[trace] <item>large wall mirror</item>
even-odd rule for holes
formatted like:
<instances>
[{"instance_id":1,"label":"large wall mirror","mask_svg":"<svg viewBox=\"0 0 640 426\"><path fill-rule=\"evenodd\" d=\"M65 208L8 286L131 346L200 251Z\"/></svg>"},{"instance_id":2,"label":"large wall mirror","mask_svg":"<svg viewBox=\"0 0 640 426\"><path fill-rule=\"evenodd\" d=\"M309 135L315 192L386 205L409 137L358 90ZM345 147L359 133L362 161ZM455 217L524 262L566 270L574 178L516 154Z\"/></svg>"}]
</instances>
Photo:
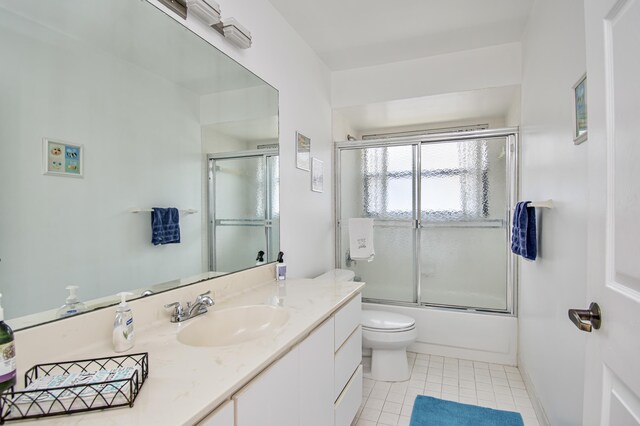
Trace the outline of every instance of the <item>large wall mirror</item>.
<instances>
[{"instance_id":1,"label":"large wall mirror","mask_svg":"<svg viewBox=\"0 0 640 426\"><path fill-rule=\"evenodd\" d=\"M264 263L275 260L279 246L278 91L144 0L0 0L0 174L0 289L6 317L16 330L55 319L68 294L67 286L78 286L77 295L89 310L114 303L118 292L129 291L138 297L251 267L262 250ZM153 245L151 208L178 208L180 243Z\"/></svg>"}]
</instances>

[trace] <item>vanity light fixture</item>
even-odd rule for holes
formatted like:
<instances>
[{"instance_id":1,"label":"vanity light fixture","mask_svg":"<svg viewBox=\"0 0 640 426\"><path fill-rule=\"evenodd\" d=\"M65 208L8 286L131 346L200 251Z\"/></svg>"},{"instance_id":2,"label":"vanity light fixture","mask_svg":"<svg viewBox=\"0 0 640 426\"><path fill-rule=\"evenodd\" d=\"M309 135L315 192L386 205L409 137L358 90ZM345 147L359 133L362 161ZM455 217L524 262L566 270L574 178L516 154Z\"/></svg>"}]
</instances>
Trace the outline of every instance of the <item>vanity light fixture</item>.
<instances>
[{"instance_id":1,"label":"vanity light fixture","mask_svg":"<svg viewBox=\"0 0 640 426\"><path fill-rule=\"evenodd\" d=\"M252 42L251 33L244 27L239 24L235 18L222 19L222 22L212 26L232 43L240 48L245 49L250 47Z\"/></svg>"},{"instance_id":2,"label":"vanity light fixture","mask_svg":"<svg viewBox=\"0 0 640 426\"><path fill-rule=\"evenodd\" d=\"M219 4L213 0L158 0L163 4L183 18L187 20L187 15L193 16L215 29L234 45L242 49L251 48L252 40L250 31L238 23L235 18L229 18L221 20L221 10Z\"/></svg>"},{"instance_id":3,"label":"vanity light fixture","mask_svg":"<svg viewBox=\"0 0 640 426\"><path fill-rule=\"evenodd\" d=\"M220 13L221 13L219 4L212 0L186 0L187 12L187 16L193 16L203 22L208 26L212 26L219 23L221 18Z\"/></svg>"},{"instance_id":4,"label":"vanity light fixture","mask_svg":"<svg viewBox=\"0 0 640 426\"><path fill-rule=\"evenodd\" d=\"M181 18L186 19L187 17L187 6L185 0L158 0L163 4L175 13L179 15Z\"/></svg>"}]
</instances>

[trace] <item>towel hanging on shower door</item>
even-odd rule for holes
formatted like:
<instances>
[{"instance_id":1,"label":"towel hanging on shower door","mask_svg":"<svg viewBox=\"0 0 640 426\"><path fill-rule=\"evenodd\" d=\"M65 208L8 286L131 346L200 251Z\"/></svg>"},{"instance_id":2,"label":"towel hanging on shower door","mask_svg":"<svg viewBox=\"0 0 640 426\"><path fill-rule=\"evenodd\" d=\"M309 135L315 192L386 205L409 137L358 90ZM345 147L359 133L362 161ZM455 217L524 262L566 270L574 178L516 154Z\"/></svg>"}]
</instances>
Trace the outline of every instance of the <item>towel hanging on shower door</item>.
<instances>
[{"instance_id":1,"label":"towel hanging on shower door","mask_svg":"<svg viewBox=\"0 0 640 426\"><path fill-rule=\"evenodd\" d=\"M375 254L374 248L373 219L363 218L350 218L348 223L350 252L350 258L353 260L371 260Z\"/></svg>"}]
</instances>

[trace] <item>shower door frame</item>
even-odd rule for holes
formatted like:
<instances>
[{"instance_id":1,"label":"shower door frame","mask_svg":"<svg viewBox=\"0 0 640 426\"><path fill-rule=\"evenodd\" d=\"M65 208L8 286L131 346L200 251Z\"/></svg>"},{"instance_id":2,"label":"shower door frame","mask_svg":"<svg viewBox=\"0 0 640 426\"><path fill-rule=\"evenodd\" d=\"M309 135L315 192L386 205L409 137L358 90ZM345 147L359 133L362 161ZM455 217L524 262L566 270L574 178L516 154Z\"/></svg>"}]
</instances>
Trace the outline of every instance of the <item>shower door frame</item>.
<instances>
[{"instance_id":1,"label":"shower door frame","mask_svg":"<svg viewBox=\"0 0 640 426\"><path fill-rule=\"evenodd\" d=\"M336 221L335 232L335 257L336 267L342 266L341 209L341 163L340 154L342 150L349 150L398 146L412 146L414 158L413 165L413 208L414 262L414 277L416 302L408 302L379 299L363 298L363 302L380 303L400 306L467 311L482 314L517 316L517 291L518 263L510 248L508 241L506 245L507 257L507 282L506 309L491 309L427 303L421 301L421 281L420 248L421 211L417 207L422 208L421 191L421 177L422 170L420 150L422 144L472 140L506 138L507 186L506 190L507 210L506 215L507 219L512 217L513 208L518 199L519 191L519 127L509 127L498 129L430 134L406 137L383 138L360 141L350 141L336 142L334 146L334 156L335 172L334 181L335 207L334 216ZM511 220L507 220L507 237L510 237L512 230Z\"/></svg>"},{"instance_id":2,"label":"shower door frame","mask_svg":"<svg viewBox=\"0 0 640 426\"><path fill-rule=\"evenodd\" d=\"M209 250L208 263L210 271L216 271L216 223L215 209L216 205L214 190L216 182L213 167L216 160L223 160L245 158L262 157L263 165L265 171L265 175L268 175L268 157L279 157L279 148L269 148L267 149L261 149L208 154L207 159L208 188L207 192L208 200L208 246ZM262 224L257 224L257 220L255 224L244 226L264 226L266 247L265 248L265 258L269 260L272 235L273 219L269 213L272 209L271 196L271 186L265 179L265 210L264 215L265 219Z\"/></svg>"}]
</instances>

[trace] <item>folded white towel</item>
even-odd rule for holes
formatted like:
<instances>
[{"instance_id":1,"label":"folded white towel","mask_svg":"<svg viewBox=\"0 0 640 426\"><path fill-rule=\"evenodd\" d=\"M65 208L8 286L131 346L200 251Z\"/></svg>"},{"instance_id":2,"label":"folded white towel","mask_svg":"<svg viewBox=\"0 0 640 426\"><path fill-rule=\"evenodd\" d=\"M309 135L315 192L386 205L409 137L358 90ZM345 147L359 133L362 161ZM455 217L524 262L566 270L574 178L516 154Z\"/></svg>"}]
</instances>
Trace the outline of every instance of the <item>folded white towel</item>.
<instances>
[{"instance_id":1,"label":"folded white towel","mask_svg":"<svg viewBox=\"0 0 640 426\"><path fill-rule=\"evenodd\" d=\"M374 251L373 228L373 219L361 218L350 218L348 225L350 249L350 258L354 260L364 259L371 260L375 253Z\"/></svg>"}]
</instances>

